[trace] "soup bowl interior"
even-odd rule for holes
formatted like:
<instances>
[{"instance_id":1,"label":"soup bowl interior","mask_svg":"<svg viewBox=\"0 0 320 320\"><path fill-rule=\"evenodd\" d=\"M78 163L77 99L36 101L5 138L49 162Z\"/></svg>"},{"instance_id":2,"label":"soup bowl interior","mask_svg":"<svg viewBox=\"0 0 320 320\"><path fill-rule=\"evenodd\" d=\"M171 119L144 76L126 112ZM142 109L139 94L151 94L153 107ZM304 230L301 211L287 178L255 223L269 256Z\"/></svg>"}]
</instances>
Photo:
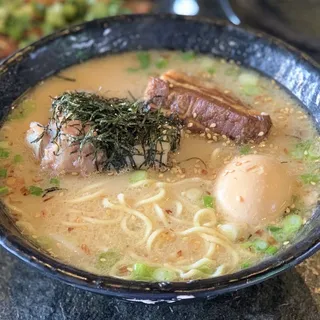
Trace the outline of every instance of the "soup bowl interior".
<instances>
[{"instance_id":1,"label":"soup bowl interior","mask_svg":"<svg viewBox=\"0 0 320 320\"><path fill-rule=\"evenodd\" d=\"M304 55L279 40L220 22L175 16L135 15L98 20L72 27L49 36L39 41L8 58L0 67L0 117L2 124L10 111L12 103L29 89L50 76L70 66L96 57L130 51L154 49L183 50L192 50L196 52L235 60L247 67L252 68L264 75L277 81L279 85L295 97L312 118L318 131L320 130L320 97L320 72L317 66ZM1 204L0 213L0 243L10 252L47 274L71 284L85 289L134 301L154 303L166 301L171 302L197 298L207 298L254 284L271 277L298 263L319 249L320 219L320 207L319 204L313 216L305 225L291 244L274 257L267 259L252 267L239 272L211 279L171 283L162 282L154 283L132 281L94 275L64 264L39 250L26 240L15 227L13 222L6 213L5 207Z\"/></svg>"}]
</instances>

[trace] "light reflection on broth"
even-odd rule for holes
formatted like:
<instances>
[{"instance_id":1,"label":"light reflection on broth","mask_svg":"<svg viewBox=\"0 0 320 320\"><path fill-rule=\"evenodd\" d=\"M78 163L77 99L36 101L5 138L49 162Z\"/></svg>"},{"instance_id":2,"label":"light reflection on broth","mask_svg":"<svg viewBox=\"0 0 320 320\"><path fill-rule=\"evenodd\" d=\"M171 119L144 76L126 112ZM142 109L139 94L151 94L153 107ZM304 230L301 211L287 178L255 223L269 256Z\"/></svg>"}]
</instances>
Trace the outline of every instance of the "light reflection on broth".
<instances>
[{"instance_id":1,"label":"light reflection on broth","mask_svg":"<svg viewBox=\"0 0 320 320\"><path fill-rule=\"evenodd\" d=\"M1 191L4 201L17 221L17 226L38 245L55 257L71 265L97 274L110 275L127 279L161 281L180 281L217 276L246 268L273 254L290 242L299 228L311 215L319 198L319 179L320 140L306 113L284 92L273 82L223 60L169 52L150 52L151 64L141 70L135 53L128 53L90 61L63 71L63 75L77 80L73 82L54 77L38 85L24 100L25 112L20 116L18 108L1 130ZM234 95L260 112L269 114L273 123L270 134L259 144L237 144L226 137L207 133L193 133L184 127L179 151L171 154L172 169L166 172L151 169L132 179L133 172L126 172L118 175L111 172L95 173L85 177L76 174L56 175L41 169L25 139L31 121L48 124L52 96L57 96L68 90L95 92L108 97L142 97L150 75L158 75L169 69L173 69L201 77L216 84L226 94ZM277 199L282 211L269 220L266 188L258 181L268 181L275 189L279 188L276 174L271 180L251 179L247 181L237 181L236 190L227 189L226 195L217 197L216 185L223 186L228 185L223 179L233 171L225 173L225 166L236 160L235 165L256 156L273 159L288 172L288 185L292 179L292 195ZM223 203L236 207L231 217ZM270 169L261 164L262 174L271 174ZM51 191L42 197L43 191L49 187ZM242 202L250 209L241 209ZM251 211L258 216L250 218Z\"/></svg>"}]
</instances>

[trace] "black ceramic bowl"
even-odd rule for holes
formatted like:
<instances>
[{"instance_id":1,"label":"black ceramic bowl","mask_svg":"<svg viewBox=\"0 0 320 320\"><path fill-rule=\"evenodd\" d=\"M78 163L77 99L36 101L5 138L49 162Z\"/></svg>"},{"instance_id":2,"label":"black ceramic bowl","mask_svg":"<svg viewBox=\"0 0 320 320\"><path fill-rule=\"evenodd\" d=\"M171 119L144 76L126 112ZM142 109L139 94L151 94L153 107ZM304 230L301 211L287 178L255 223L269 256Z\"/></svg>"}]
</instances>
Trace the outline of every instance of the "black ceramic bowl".
<instances>
[{"instance_id":1,"label":"black ceramic bowl","mask_svg":"<svg viewBox=\"0 0 320 320\"><path fill-rule=\"evenodd\" d=\"M276 81L296 98L312 117L318 130L320 130L320 70L310 59L279 40L220 22L175 16L136 15L116 17L94 21L66 29L47 37L16 53L5 61L0 68L0 118L2 122L6 119L12 103L27 90L41 81L67 67L95 57L127 51L152 49L193 50L200 53L209 54L239 61L245 66L253 68ZM17 231L2 206L0 210L0 229L1 245L18 257L49 275L75 286L95 292L118 297L131 301L139 301L147 303L170 302L192 299L213 297L218 294L235 290L266 280L295 265L315 252L320 248L319 238L320 230L320 206L289 247L274 257L264 261L255 266L236 273L211 279L176 283L154 283L130 281L94 275L68 266L39 251Z\"/></svg>"}]
</instances>

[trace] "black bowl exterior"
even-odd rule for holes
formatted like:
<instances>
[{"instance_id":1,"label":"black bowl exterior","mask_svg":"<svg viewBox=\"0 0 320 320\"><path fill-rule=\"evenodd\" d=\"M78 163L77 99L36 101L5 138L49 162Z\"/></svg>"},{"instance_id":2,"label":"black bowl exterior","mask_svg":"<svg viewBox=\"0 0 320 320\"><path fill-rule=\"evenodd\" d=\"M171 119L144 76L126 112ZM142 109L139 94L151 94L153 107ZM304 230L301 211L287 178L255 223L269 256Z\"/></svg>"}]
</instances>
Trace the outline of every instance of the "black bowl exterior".
<instances>
[{"instance_id":1,"label":"black bowl exterior","mask_svg":"<svg viewBox=\"0 0 320 320\"><path fill-rule=\"evenodd\" d=\"M221 22L170 15L131 15L98 20L75 26L46 37L8 58L0 67L0 118L3 123L13 102L25 92L41 81L67 67L95 57L128 51L153 49L188 50L235 60L248 67L253 68L265 75L276 80L279 84L297 98L313 119L316 126L320 132L320 71L316 64L299 52L279 40L257 33L232 26ZM131 301L139 301L147 303L173 302L199 298L209 298L222 293L239 289L268 279L293 266L320 249L319 237L320 233L320 206L291 245L276 256L262 262L255 266L236 273L215 278L179 283L153 283L132 281L94 275L64 264L38 250L19 233L5 213L3 205L0 209L0 243L8 250L20 258L51 276L73 285L95 292L119 297Z\"/></svg>"}]
</instances>

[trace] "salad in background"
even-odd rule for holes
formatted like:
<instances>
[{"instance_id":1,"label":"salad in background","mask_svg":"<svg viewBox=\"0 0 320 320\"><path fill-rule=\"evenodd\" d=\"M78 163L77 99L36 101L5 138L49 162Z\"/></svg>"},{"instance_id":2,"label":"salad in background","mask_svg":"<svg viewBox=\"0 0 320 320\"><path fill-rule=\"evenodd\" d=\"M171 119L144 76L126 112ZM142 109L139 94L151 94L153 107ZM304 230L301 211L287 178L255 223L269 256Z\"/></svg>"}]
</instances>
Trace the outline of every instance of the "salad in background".
<instances>
[{"instance_id":1,"label":"salad in background","mask_svg":"<svg viewBox=\"0 0 320 320\"><path fill-rule=\"evenodd\" d=\"M0 59L4 58L16 50L20 48L24 47L40 38L68 25L81 23L81 22L118 14L143 13L150 11L152 5L150 0L52 0L0 0Z\"/></svg>"}]
</instances>

